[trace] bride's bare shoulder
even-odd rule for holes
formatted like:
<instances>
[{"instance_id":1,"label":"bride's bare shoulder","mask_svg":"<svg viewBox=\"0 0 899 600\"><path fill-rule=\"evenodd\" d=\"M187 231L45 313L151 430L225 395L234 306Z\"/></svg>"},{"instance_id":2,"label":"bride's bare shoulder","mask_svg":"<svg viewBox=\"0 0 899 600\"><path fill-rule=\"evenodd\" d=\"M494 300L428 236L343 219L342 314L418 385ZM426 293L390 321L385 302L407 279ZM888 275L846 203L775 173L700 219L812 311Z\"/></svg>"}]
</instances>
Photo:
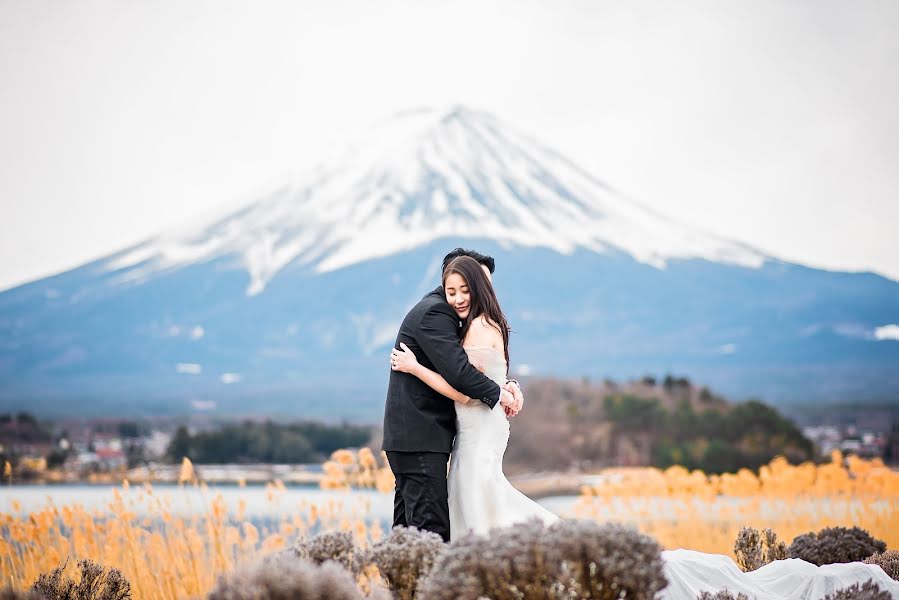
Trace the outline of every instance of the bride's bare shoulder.
<instances>
[{"instance_id":1,"label":"bride's bare shoulder","mask_svg":"<svg viewBox=\"0 0 899 600\"><path fill-rule=\"evenodd\" d=\"M503 347L503 338L498 326L484 316L480 315L472 320L471 324L465 338L464 343L467 346L489 346L501 350Z\"/></svg>"}]
</instances>

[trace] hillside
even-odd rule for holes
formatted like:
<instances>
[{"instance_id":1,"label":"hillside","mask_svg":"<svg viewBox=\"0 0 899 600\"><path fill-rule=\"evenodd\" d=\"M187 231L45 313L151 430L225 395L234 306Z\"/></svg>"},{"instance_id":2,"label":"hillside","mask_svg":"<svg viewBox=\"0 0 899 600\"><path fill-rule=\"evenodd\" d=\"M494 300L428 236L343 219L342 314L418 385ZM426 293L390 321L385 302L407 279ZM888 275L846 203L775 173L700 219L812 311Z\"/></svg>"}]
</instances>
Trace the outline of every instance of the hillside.
<instances>
[{"instance_id":1,"label":"hillside","mask_svg":"<svg viewBox=\"0 0 899 600\"><path fill-rule=\"evenodd\" d=\"M649 377L629 383L576 381L549 379L529 380L526 385L527 399L525 410L512 421L512 433L504 465L512 472L577 468L593 469L610 466L654 466L665 468L675 464L712 473L733 472L741 468L756 469L780 454L795 462L814 458L814 448L793 423L765 404L755 401L732 404L704 387L696 387L686 379L667 376L661 382Z\"/></svg>"}]
</instances>

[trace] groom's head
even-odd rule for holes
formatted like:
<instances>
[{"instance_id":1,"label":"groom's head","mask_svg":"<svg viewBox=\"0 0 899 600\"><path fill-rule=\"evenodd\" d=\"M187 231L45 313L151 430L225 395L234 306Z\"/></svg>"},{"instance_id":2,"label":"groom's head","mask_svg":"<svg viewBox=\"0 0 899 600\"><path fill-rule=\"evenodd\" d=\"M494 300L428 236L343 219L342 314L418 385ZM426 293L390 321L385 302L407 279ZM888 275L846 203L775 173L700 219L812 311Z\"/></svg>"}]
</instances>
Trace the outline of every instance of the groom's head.
<instances>
[{"instance_id":1,"label":"groom's head","mask_svg":"<svg viewBox=\"0 0 899 600\"><path fill-rule=\"evenodd\" d=\"M492 275L495 270L495 262L494 258L480 253L473 250L469 250L462 248L456 248L446 255L443 261L441 274L445 272L449 264L452 260L461 256L467 256L477 261L483 267L488 279L492 282Z\"/></svg>"}]
</instances>

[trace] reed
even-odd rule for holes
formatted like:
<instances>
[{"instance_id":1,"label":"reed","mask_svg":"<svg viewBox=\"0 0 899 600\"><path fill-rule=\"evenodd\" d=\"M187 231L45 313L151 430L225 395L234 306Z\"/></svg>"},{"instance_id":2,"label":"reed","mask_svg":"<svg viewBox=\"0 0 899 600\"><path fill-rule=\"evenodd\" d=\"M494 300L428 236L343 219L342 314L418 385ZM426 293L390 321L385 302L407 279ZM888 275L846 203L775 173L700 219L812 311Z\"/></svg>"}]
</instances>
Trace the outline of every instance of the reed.
<instances>
[{"instance_id":1,"label":"reed","mask_svg":"<svg viewBox=\"0 0 899 600\"><path fill-rule=\"evenodd\" d=\"M65 564L64 576L78 577L76 565L86 558L104 567L119 570L130 583L134 600L172 600L207 596L220 576L250 568L262 557L279 552L322 532L346 532L339 540L345 547L349 537L360 552L373 547L386 536L365 501L356 506L336 499L320 503L300 502L263 530L246 518L246 501L231 504L196 480L191 463L182 463L181 485L203 498L187 517L174 514L172 493L158 494L150 484L132 486L126 481L111 490L109 503L101 509L89 510L75 501L60 507L49 502L41 509L27 513L14 501L11 513L0 513L0 589L27 590L40 576ZM743 526L772 530L780 540L789 541L802 534L827 528L860 526L895 550L899 547L899 475L877 460L867 461L835 453L828 464L790 466L785 459L775 459L756 474L746 470L719 476L673 467L664 471L650 468L604 470L597 484L584 487L571 516L628 525L656 539L663 548L685 548L733 555L735 540ZM366 450L355 452L340 450L328 460L323 488L369 487L392 493L393 479L384 459ZM356 578L361 591L377 592L383 582L373 566ZM266 501L283 508L285 486L277 480L265 488ZM895 561L894 554L888 553L883 560Z\"/></svg>"},{"instance_id":2,"label":"reed","mask_svg":"<svg viewBox=\"0 0 899 600\"><path fill-rule=\"evenodd\" d=\"M666 548L685 548L734 556L734 541L744 526L773 530L779 539L789 542L799 535L829 527L861 527L893 548L899 547L899 473L888 468L879 459L867 460L834 452L829 463L792 465L782 458L776 458L756 474L748 470L718 476L674 466L664 471L653 468L609 469L600 474L600 483L583 487L574 511L578 517L627 523L656 538Z\"/></svg>"},{"instance_id":3,"label":"reed","mask_svg":"<svg viewBox=\"0 0 899 600\"><path fill-rule=\"evenodd\" d=\"M193 486L201 491L202 503L194 506L191 516L178 516L172 513L172 494L158 494L149 483L133 489L126 480L122 486L111 490L111 499L103 509L89 510L76 502L61 507L49 502L39 510L27 514L18 503L12 502L13 513L0 514L0 585L22 590L29 588L40 576L65 564L64 575L79 580L75 566L81 559L89 559L103 566L118 569L131 584L132 597L136 600L168 600L204 596L210 592L218 577L292 545L295 539L306 537L317 531L347 531L357 545L366 547L383 536L381 526L365 519L371 508L367 503L352 508L340 500L321 503L299 502L292 513L265 529L258 528L245 517L246 503L241 500L229 506L220 494L212 493L203 485L194 481ZM266 487L267 501L276 504L282 501L284 486L278 481Z\"/></svg>"}]
</instances>

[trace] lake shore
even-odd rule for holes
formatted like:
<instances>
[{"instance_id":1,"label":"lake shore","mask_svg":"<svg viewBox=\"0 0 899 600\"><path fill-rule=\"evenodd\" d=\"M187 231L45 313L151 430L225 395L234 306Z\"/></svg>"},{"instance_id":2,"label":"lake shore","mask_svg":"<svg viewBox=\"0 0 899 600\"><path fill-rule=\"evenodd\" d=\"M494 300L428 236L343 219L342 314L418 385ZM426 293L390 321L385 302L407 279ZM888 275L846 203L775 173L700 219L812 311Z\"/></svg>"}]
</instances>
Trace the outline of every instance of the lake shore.
<instances>
[{"instance_id":1,"label":"lake shore","mask_svg":"<svg viewBox=\"0 0 899 600\"><path fill-rule=\"evenodd\" d=\"M319 485L325 476L320 464L261 464L193 464L193 471L198 481L210 484L257 485L279 481L285 484ZM13 480L13 484L119 484L125 480L133 484L178 483L181 475L181 464L153 464L126 470L84 474L53 470L37 473L26 479ZM510 475L509 480L516 488L531 497L578 494L589 475L585 473L559 472L539 472Z\"/></svg>"},{"instance_id":2,"label":"lake shore","mask_svg":"<svg viewBox=\"0 0 899 600\"><path fill-rule=\"evenodd\" d=\"M286 485L319 486L325 476L320 464L250 464L246 465L230 464L194 464L193 469L197 479L208 484L223 485L264 485L278 480ZM27 480L13 481L13 487L19 484L104 485L117 485L126 480L133 484L167 484L178 483L181 473L181 465L155 464L116 472L93 473L86 475L57 471L47 471ZM584 473L560 472L542 472L538 473L521 473L509 476L510 483L530 498L576 495L591 475Z\"/></svg>"}]
</instances>

